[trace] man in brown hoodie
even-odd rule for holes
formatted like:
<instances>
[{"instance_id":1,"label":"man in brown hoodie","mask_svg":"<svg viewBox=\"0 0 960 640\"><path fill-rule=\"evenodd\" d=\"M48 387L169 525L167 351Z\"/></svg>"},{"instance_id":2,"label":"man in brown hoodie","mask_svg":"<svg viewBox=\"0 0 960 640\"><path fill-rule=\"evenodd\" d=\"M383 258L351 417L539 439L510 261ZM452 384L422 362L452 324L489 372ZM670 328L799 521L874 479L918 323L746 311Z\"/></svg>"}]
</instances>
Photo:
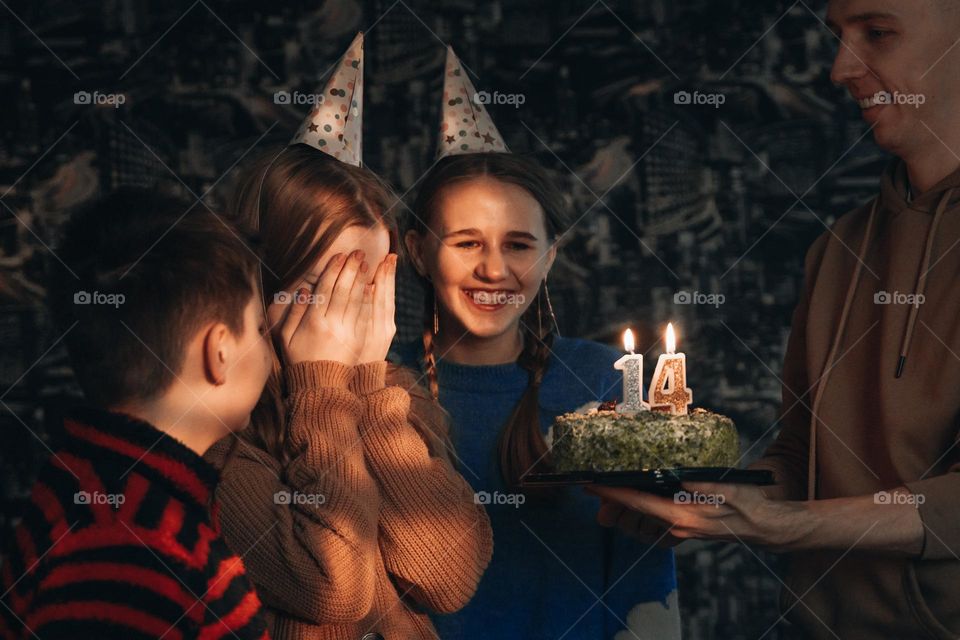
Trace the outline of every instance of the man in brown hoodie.
<instances>
[{"instance_id":1,"label":"man in brown hoodie","mask_svg":"<svg viewBox=\"0 0 960 640\"><path fill-rule=\"evenodd\" d=\"M685 504L627 489L596 489L605 500L599 516L602 523L656 533L651 524L669 527L668 542L692 538L722 539L769 547L789 554L789 569L781 596L782 612L806 638L958 639L960 628L960 449L957 445L960 413L960 158L960 6L959 0L830 0L826 22L841 41L831 76L856 99L879 144L897 157L882 177L879 196L842 218L815 242L807 255L805 289L794 316L783 372L783 402L778 439L752 467L774 471L776 489L714 484L689 485L686 490L723 495L723 504Z\"/></svg>"}]
</instances>

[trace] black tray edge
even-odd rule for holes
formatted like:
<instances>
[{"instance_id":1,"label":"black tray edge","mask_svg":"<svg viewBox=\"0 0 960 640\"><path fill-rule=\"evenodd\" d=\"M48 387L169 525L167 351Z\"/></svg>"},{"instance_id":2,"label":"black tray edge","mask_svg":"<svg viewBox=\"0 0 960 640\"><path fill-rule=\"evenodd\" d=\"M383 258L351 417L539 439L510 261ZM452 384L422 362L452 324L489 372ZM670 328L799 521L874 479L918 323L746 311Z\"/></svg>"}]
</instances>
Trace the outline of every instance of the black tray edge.
<instances>
[{"instance_id":1,"label":"black tray edge","mask_svg":"<svg viewBox=\"0 0 960 640\"><path fill-rule=\"evenodd\" d=\"M629 471L611 471L605 472L585 471L554 473L533 473L523 476L520 483L522 487L538 487L599 484L597 485L634 487L638 488L679 486L683 482L715 482L729 484L747 484L761 486L767 486L775 484L773 473L767 470L750 470L730 468L714 467L710 468L681 468Z\"/></svg>"}]
</instances>

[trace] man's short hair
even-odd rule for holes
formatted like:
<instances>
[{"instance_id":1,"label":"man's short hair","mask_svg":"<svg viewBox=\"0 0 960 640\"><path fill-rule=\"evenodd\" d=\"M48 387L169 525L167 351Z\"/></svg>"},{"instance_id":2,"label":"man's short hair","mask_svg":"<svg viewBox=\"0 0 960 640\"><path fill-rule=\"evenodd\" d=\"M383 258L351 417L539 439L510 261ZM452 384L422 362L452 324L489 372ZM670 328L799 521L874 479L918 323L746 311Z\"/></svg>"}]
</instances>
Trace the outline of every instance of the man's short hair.
<instances>
[{"instance_id":1,"label":"man's short hair","mask_svg":"<svg viewBox=\"0 0 960 640\"><path fill-rule=\"evenodd\" d=\"M54 252L48 290L54 325L65 340L78 382L90 402L103 408L123 402L148 400L162 393L181 372L187 346L198 330L212 322L224 322L235 335L243 333L243 314L254 293L258 262L252 239L223 218L210 212L202 203L191 204L169 195L135 189L122 189L78 211L65 226L61 244Z\"/></svg>"}]
</instances>

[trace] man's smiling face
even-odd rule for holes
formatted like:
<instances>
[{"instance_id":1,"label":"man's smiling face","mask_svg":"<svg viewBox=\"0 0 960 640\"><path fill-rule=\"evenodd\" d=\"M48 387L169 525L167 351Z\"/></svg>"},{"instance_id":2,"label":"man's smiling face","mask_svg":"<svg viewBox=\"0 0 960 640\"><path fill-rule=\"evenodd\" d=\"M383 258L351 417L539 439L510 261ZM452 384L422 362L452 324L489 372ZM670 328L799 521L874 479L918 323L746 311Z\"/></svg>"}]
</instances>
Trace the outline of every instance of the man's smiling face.
<instances>
[{"instance_id":1,"label":"man's smiling face","mask_svg":"<svg viewBox=\"0 0 960 640\"><path fill-rule=\"evenodd\" d=\"M874 127L875 139L881 147L905 159L956 137L954 120L960 105L960 74L956 71L960 58L960 46L955 46L960 35L960 8L955 0L830 0L826 22L840 40L831 75L832 82L845 87L861 107L864 119ZM960 148L953 151L960 156Z\"/></svg>"}]
</instances>

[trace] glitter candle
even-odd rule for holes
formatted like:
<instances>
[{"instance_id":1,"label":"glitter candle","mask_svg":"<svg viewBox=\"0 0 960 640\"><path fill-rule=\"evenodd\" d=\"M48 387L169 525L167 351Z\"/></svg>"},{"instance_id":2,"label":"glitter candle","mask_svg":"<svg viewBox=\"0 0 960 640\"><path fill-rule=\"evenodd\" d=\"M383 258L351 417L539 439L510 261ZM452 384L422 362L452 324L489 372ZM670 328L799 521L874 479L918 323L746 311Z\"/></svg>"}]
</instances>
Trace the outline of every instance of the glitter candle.
<instances>
[{"instance_id":1,"label":"glitter candle","mask_svg":"<svg viewBox=\"0 0 960 640\"><path fill-rule=\"evenodd\" d=\"M685 353L675 353L676 347L676 340L672 323L669 322L666 333L666 353L660 356L649 388L650 405L653 410L665 411L673 415L686 415L688 411L688 406L692 401L692 390L686 387L686 364Z\"/></svg>"},{"instance_id":2,"label":"glitter candle","mask_svg":"<svg viewBox=\"0 0 960 640\"><path fill-rule=\"evenodd\" d=\"M643 355L634 353L635 345L632 330L628 329L623 333L624 349L630 353L623 356L614 363L614 368L623 371L623 402L617 405L617 412L622 413L633 413L649 409L642 397L643 390L642 371Z\"/></svg>"}]
</instances>

